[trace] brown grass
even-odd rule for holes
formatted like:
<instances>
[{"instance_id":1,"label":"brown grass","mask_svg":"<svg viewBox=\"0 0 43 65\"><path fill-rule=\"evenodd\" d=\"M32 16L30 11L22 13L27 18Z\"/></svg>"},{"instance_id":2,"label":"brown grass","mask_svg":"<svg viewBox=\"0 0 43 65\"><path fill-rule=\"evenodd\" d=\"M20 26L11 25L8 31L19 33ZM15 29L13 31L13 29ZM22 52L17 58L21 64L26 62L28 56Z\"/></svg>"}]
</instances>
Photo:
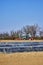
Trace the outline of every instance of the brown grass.
<instances>
[{"instance_id":1,"label":"brown grass","mask_svg":"<svg viewBox=\"0 0 43 65\"><path fill-rule=\"evenodd\" d=\"M0 40L0 42L43 42L43 40Z\"/></svg>"},{"instance_id":2,"label":"brown grass","mask_svg":"<svg viewBox=\"0 0 43 65\"><path fill-rule=\"evenodd\" d=\"M43 52L24 52L22 53L16 53L6 54L0 53L0 65L43 65Z\"/></svg>"}]
</instances>

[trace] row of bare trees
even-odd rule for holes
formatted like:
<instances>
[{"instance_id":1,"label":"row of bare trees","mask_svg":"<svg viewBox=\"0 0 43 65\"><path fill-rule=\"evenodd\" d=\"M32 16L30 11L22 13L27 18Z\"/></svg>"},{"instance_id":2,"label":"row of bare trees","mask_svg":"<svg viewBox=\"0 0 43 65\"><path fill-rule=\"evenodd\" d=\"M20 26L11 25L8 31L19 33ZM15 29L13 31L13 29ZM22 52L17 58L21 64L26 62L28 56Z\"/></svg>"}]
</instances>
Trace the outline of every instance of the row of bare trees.
<instances>
[{"instance_id":1,"label":"row of bare trees","mask_svg":"<svg viewBox=\"0 0 43 65\"><path fill-rule=\"evenodd\" d=\"M13 32L15 31L11 31L10 34L8 32L4 33L0 33L0 39L6 39L4 40L9 39L7 40L12 39L10 40L19 39L24 39L22 37L24 33L26 37L26 39L28 39L30 34L31 38L37 39L41 38L39 39L43 39L43 30L41 30L41 28L37 25L29 25L31 26L27 25L25 26L20 30Z\"/></svg>"}]
</instances>

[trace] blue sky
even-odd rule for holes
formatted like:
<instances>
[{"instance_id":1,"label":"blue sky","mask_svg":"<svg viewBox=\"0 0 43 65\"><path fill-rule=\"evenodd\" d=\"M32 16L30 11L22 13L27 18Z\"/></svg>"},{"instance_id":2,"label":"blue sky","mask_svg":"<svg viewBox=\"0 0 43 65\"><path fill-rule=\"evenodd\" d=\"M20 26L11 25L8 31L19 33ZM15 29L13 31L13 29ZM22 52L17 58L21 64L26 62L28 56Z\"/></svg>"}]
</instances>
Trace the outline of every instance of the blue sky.
<instances>
[{"instance_id":1,"label":"blue sky","mask_svg":"<svg viewBox=\"0 0 43 65\"><path fill-rule=\"evenodd\" d=\"M0 32L7 32L8 30L8 32L12 30L15 30L13 31L21 29L23 26L28 25L37 24L41 27L43 27L43 0L0 0Z\"/></svg>"}]
</instances>

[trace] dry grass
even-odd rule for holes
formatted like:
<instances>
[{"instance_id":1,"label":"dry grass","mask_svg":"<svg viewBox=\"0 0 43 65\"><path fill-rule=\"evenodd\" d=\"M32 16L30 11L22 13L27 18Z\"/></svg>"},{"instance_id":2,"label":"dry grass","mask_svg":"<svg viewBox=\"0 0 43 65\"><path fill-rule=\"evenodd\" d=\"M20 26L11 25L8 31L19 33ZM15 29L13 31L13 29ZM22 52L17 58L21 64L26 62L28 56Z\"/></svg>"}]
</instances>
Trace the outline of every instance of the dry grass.
<instances>
[{"instance_id":1,"label":"dry grass","mask_svg":"<svg viewBox=\"0 0 43 65\"><path fill-rule=\"evenodd\" d=\"M43 42L43 40L0 40L0 42Z\"/></svg>"},{"instance_id":2,"label":"dry grass","mask_svg":"<svg viewBox=\"0 0 43 65\"><path fill-rule=\"evenodd\" d=\"M0 65L43 65L43 52L24 52L22 53L16 53L6 54L0 53Z\"/></svg>"}]
</instances>

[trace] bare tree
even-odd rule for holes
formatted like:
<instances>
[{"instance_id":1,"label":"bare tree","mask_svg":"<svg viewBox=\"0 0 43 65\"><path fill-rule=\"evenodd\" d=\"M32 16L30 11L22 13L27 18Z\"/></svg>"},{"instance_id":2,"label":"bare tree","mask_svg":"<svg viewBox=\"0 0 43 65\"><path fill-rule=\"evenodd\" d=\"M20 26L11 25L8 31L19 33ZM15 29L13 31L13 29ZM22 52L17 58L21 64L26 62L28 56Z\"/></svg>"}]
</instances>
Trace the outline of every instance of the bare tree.
<instances>
[{"instance_id":1,"label":"bare tree","mask_svg":"<svg viewBox=\"0 0 43 65\"><path fill-rule=\"evenodd\" d=\"M15 39L15 32L13 31L10 32L10 37L11 39Z\"/></svg>"},{"instance_id":2,"label":"bare tree","mask_svg":"<svg viewBox=\"0 0 43 65\"><path fill-rule=\"evenodd\" d=\"M28 36L29 32L30 26L28 25L24 27L23 28L22 30L26 37L27 40L29 36L29 34Z\"/></svg>"},{"instance_id":3,"label":"bare tree","mask_svg":"<svg viewBox=\"0 0 43 65\"><path fill-rule=\"evenodd\" d=\"M30 34L31 37L35 37L37 34L38 31L40 34L40 36L43 36L43 31L40 31L40 27L36 24L37 25L32 25L30 26L28 25L24 27L20 30L13 32L15 31L11 31L10 34L7 32L4 33L0 33L0 39L11 39L22 38L22 35L25 34L27 40L28 39Z\"/></svg>"},{"instance_id":4,"label":"bare tree","mask_svg":"<svg viewBox=\"0 0 43 65\"><path fill-rule=\"evenodd\" d=\"M9 39L9 33L7 32L2 34L0 36L2 39Z\"/></svg>"},{"instance_id":5,"label":"bare tree","mask_svg":"<svg viewBox=\"0 0 43 65\"><path fill-rule=\"evenodd\" d=\"M40 31L40 37L43 37L43 31Z\"/></svg>"},{"instance_id":6,"label":"bare tree","mask_svg":"<svg viewBox=\"0 0 43 65\"><path fill-rule=\"evenodd\" d=\"M39 26L37 25L30 25L32 26L26 25L28 26L23 27L23 32L27 34L26 35L27 37L29 33L31 36L31 37L35 37L37 33L39 30Z\"/></svg>"},{"instance_id":7,"label":"bare tree","mask_svg":"<svg viewBox=\"0 0 43 65\"><path fill-rule=\"evenodd\" d=\"M18 30L17 33L20 39L22 36L22 30Z\"/></svg>"},{"instance_id":8,"label":"bare tree","mask_svg":"<svg viewBox=\"0 0 43 65\"><path fill-rule=\"evenodd\" d=\"M28 34L29 34L29 25L26 26L22 28L24 29L22 29L23 33Z\"/></svg>"},{"instance_id":9,"label":"bare tree","mask_svg":"<svg viewBox=\"0 0 43 65\"><path fill-rule=\"evenodd\" d=\"M39 30L39 26L37 25L32 25L31 27L30 25L29 31L32 37L35 37L37 33Z\"/></svg>"}]
</instances>

